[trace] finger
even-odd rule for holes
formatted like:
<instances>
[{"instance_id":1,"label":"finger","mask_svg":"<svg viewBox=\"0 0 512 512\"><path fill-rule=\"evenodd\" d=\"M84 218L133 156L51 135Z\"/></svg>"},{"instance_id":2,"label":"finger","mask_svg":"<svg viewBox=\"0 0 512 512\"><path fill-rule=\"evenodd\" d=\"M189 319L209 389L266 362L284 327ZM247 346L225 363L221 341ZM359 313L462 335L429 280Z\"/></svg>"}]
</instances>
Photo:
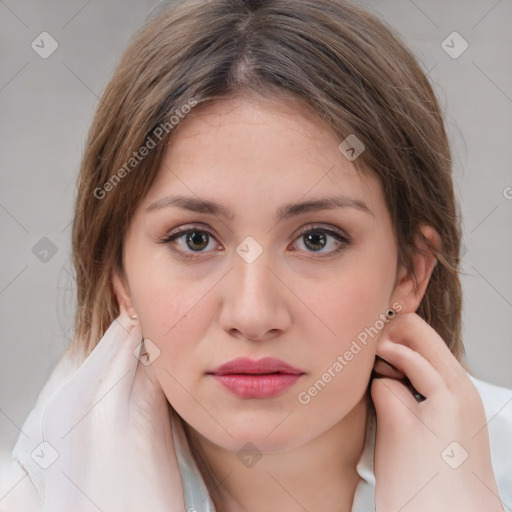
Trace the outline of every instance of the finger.
<instances>
[{"instance_id":1,"label":"finger","mask_svg":"<svg viewBox=\"0 0 512 512\"><path fill-rule=\"evenodd\" d=\"M389 340L383 340L377 347L377 353L400 371L404 372L414 388L422 395L427 398L431 396L441 389L446 389L446 384L441 376L430 363L429 361L420 354L407 346L392 342Z\"/></svg>"},{"instance_id":2,"label":"finger","mask_svg":"<svg viewBox=\"0 0 512 512\"><path fill-rule=\"evenodd\" d=\"M377 421L384 425L392 425L398 423L403 425L403 420L412 412L416 417L419 405L404 384L398 381L387 378L377 378L372 381L371 388L371 397L374 404L377 416Z\"/></svg>"},{"instance_id":3,"label":"finger","mask_svg":"<svg viewBox=\"0 0 512 512\"><path fill-rule=\"evenodd\" d=\"M407 314L398 314L389 325L381 339L387 338L396 343L399 343L410 348L414 351L422 355L442 377L448 385L455 378L467 378L467 375L444 341L432 327L424 320L415 313L409 313Z\"/></svg>"},{"instance_id":4,"label":"finger","mask_svg":"<svg viewBox=\"0 0 512 512\"><path fill-rule=\"evenodd\" d=\"M375 375L379 376L387 377L395 379L403 379L405 376L405 374L396 369L396 368L380 357L380 356L376 355L376 358L373 369Z\"/></svg>"}]
</instances>

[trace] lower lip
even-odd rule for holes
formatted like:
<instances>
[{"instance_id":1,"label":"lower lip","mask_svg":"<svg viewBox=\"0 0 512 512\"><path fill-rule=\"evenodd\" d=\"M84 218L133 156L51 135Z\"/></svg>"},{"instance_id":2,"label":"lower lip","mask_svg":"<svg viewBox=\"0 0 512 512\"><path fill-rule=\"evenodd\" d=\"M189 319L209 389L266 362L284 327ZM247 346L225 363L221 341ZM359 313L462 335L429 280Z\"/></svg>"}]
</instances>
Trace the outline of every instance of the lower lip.
<instances>
[{"instance_id":1,"label":"lower lip","mask_svg":"<svg viewBox=\"0 0 512 512\"><path fill-rule=\"evenodd\" d=\"M212 375L213 377L235 395L244 398L266 398L275 396L298 381L301 376L300 374L292 374L277 373L273 374L261 374L263 375L244 374Z\"/></svg>"}]
</instances>

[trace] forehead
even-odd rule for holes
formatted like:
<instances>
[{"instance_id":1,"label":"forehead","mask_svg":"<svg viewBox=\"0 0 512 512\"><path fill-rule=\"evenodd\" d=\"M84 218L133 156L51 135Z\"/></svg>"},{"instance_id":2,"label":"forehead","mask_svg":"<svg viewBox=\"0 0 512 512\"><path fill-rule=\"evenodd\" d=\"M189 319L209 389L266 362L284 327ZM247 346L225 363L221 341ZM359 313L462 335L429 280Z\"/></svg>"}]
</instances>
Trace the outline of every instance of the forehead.
<instances>
[{"instance_id":1,"label":"forehead","mask_svg":"<svg viewBox=\"0 0 512 512\"><path fill-rule=\"evenodd\" d=\"M165 151L157 177L144 201L146 206L166 192L194 195L203 198L222 198L231 202L257 194L261 202L284 202L340 192L347 196L363 199L373 210L384 204L379 180L372 172L358 173L353 165L338 149L340 141L334 132L315 112L301 102L253 95L228 97L205 106L195 107L178 126Z\"/></svg>"}]
</instances>

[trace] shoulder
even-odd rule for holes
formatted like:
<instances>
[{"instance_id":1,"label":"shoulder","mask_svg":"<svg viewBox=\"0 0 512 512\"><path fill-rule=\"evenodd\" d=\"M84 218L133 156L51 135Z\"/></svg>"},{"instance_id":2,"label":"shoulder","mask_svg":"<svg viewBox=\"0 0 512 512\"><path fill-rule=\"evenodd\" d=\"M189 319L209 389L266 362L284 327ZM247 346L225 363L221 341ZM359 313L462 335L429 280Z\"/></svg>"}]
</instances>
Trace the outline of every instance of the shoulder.
<instances>
[{"instance_id":1,"label":"shoulder","mask_svg":"<svg viewBox=\"0 0 512 512\"><path fill-rule=\"evenodd\" d=\"M492 463L497 485L501 498L504 503L512 503L512 468L511 464L512 458L512 389L498 386L471 376L470 377L481 397L486 415L490 446Z\"/></svg>"}]
</instances>

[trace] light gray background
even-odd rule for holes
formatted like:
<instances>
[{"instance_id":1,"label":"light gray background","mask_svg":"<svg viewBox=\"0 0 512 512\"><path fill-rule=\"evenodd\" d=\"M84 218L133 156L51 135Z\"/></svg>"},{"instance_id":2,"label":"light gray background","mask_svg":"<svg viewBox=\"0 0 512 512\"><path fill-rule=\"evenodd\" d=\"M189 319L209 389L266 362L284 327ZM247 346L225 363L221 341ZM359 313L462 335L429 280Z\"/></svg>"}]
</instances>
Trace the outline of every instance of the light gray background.
<instances>
[{"instance_id":1,"label":"light gray background","mask_svg":"<svg viewBox=\"0 0 512 512\"><path fill-rule=\"evenodd\" d=\"M2 240L0 283L0 323L2 356L0 360L0 448L12 445L41 388L71 335L74 292L70 261L70 230L76 177L88 128L100 95L130 37L158 2L147 0L76 0L70 1L0 0L0 134L1 154L0 221ZM455 160L454 179L464 218L464 339L467 351L467 364L478 378L512 388L512 240L512 57L512 0L464 0L450 1L375 0L359 2L395 27L412 48L432 80L444 109ZM444 51L440 43L455 30L470 44L467 50L455 60ZM58 42L58 48L48 59L42 59L30 45L45 30ZM32 250L46 236L58 251L42 262Z\"/></svg>"}]
</instances>

